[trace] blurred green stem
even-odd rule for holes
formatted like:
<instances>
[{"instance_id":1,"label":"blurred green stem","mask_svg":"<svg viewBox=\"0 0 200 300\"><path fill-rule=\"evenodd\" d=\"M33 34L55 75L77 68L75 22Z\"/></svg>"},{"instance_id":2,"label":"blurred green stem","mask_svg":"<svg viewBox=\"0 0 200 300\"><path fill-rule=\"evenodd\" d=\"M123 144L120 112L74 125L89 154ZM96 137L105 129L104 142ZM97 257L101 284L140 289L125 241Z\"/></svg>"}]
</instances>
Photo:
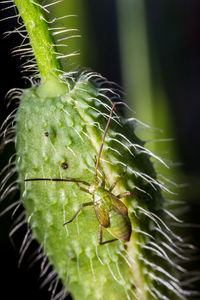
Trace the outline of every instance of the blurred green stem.
<instances>
[{"instance_id":1,"label":"blurred green stem","mask_svg":"<svg viewBox=\"0 0 200 300\"><path fill-rule=\"evenodd\" d=\"M118 0L119 31L122 62L122 71L124 84L127 95L127 99L130 99L128 104L133 110L137 112L137 118L148 124L153 124L153 119L154 115L153 110L153 101L150 76L149 53L147 38L145 15L144 0L130 0L125 1L121 0Z\"/></svg>"}]
</instances>

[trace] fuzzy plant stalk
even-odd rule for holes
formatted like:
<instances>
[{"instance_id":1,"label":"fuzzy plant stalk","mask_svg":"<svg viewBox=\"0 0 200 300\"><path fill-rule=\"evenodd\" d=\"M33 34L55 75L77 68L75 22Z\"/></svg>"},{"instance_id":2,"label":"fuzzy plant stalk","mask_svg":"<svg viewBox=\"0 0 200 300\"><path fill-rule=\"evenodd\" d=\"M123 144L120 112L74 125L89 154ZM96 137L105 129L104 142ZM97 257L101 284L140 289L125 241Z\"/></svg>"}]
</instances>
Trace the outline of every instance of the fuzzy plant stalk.
<instances>
[{"instance_id":1,"label":"fuzzy plant stalk","mask_svg":"<svg viewBox=\"0 0 200 300\"><path fill-rule=\"evenodd\" d=\"M28 224L28 230L22 243L20 262L34 239L41 245L36 252L35 261L41 259L41 276L44 280L43 285L50 284L52 291L52 299L63 299L68 291L75 300L114 299L112 300L133 299L145 300L154 299L193 299L195 292L181 283L183 278L186 283L186 277L191 276L181 264L189 259L186 257L187 245L182 246L184 240L174 233L169 225L169 219L179 220L166 210L162 192L170 192L163 182L159 182L153 165L155 161L165 165L165 162L145 148L145 143L135 135L134 130L140 122L135 119L126 120L117 113L117 106L122 104L119 91L101 76L93 72L64 72L60 60L68 55L58 53L59 42L54 42L53 35L65 34L62 39L70 37L70 30L53 23L60 19L48 20L47 15L50 3L44 6L36 0L15 0L15 4L24 24L19 30L26 29L29 39L27 45L21 45L17 51L23 53L32 53L38 69L37 80L32 80L32 87L22 90L19 97L20 103L16 114L11 115L16 133L13 139L16 145L14 168L18 175L18 183L21 196L19 202L25 209L25 220L20 219L13 229L13 233L24 224ZM103 179L105 173L105 192L123 175L112 191L112 195L124 194L119 198L128 211L128 218L131 224L131 237L125 241L118 239L123 231L128 234L123 221L119 221L119 203L114 207L113 202L106 207L111 191L107 194L101 217L104 221L107 215L112 216L103 230L103 242L117 237L116 241L101 245L99 243L98 231L100 222L96 215L92 205L83 208L73 221L65 225L74 215L83 204L93 201L94 194L91 185L96 177L99 184ZM62 281L63 289L56 295L58 279ZM113 226L119 231L117 235L111 236ZM26 69L35 68L28 59ZM99 169L95 168L96 158L99 159ZM118 102L112 113L113 101ZM103 203L102 193L98 203ZM104 148L99 156L100 147ZM105 133L105 140L102 144L102 139ZM90 194L82 189L89 189ZM108 131L104 130L108 124ZM57 179L52 181L44 179ZM12 167L13 161L9 160ZM64 179L69 181L58 181ZM50 265L52 269L49 274Z\"/></svg>"}]
</instances>

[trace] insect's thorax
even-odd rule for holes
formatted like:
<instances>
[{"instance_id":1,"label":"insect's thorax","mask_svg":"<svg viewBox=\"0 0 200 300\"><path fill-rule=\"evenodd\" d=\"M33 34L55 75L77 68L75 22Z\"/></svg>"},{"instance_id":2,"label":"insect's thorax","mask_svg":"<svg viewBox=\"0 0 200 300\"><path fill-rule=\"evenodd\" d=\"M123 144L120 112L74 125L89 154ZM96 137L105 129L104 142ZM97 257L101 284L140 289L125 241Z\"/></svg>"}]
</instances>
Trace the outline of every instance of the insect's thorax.
<instances>
[{"instance_id":1,"label":"insect's thorax","mask_svg":"<svg viewBox=\"0 0 200 300\"><path fill-rule=\"evenodd\" d=\"M109 199L108 195L109 195L108 191L105 190L101 191L103 190L99 190L95 192L94 191L93 197L94 205L103 204L105 202L110 202Z\"/></svg>"},{"instance_id":2,"label":"insect's thorax","mask_svg":"<svg viewBox=\"0 0 200 300\"><path fill-rule=\"evenodd\" d=\"M93 183L93 185L92 183L90 187L90 191L93 195L93 199L95 207L96 206L103 204L104 202L108 204L108 206L110 201L109 196L109 191L107 190L103 187L99 186L99 184Z\"/></svg>"}]
</instances>

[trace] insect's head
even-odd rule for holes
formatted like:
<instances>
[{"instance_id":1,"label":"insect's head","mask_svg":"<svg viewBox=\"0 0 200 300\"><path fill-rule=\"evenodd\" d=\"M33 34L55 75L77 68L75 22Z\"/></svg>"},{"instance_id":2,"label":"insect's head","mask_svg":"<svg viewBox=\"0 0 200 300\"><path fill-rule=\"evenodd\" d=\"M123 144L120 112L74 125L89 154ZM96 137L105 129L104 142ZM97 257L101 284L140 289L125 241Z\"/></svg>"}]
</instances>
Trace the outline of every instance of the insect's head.
<instances>
[{"instance_id":1,"label":"insect's head","mask_svg":"<svg viewBox=\"0 0 200 300\"><path fill-rule=\"evenodd\" d=\"M97 191L103 187L103 184L101 182L97 182L96 180L91 184L89 189L90 193L93 193Z\"/></svg>"}]
</instances>

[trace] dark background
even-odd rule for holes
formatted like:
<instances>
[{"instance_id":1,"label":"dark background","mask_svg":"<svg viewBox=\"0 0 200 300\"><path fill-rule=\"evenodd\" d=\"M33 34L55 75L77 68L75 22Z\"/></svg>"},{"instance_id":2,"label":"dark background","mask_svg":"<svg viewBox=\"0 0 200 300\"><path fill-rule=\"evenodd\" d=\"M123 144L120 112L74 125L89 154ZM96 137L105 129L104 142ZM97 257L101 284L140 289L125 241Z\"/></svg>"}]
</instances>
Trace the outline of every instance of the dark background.
<instances>
[{"instance_id":1,"label":"dark background","mask_svg":"<svg viewBox=\"0 0 200 300\"><path fill-rule=\"evenodd\" d=\"M182 174L186 176L190 185L189 191L186 196L191 208L187 216L187 221L191 223L199 223L200 205L200 160L199 156L200 142L200 2L193 0L172 1L146 1L146 12L148 33L149 39L153 42L160 67L163 85L166 93L175 130L176 145L180 159L183 163ZM1 293L1 299L45 299L49 299L47 288L40 290L38 280L39 264L28 271L26 256L20 268L18 268L18 250L14 248L8 238L9 231L12 225L11 212L0 218L0 271ZM117 24L116 1L89 1L85 1L96 38L93 42L98 50L96 54L97 59L91 61L90 67L111 80L123 86L120 63ZM2 40L4 31L11 30L16 26L16 22L12 19L0 23L0 31L1 40L0 55L1 77L0 102L1 120L5 119L6 115L14 108L6 109L5 95L11 88L16 87L24 88L28 83L21 77L19 57L11 57L11 49L19 44L21 40L16 33ZM192 228L190 232L193 242L200 247L199 229ZM1 165L14 149L11 145L1 156ZM15 237L16 245L23 237L23 231ZM9 12L0 10L0 18L5 17ZM1 204L0 210L6 205ZM156 84L156 75L153 83ZM154 68L152 63L152 73Z\"/></svg>"}]
</instances>

